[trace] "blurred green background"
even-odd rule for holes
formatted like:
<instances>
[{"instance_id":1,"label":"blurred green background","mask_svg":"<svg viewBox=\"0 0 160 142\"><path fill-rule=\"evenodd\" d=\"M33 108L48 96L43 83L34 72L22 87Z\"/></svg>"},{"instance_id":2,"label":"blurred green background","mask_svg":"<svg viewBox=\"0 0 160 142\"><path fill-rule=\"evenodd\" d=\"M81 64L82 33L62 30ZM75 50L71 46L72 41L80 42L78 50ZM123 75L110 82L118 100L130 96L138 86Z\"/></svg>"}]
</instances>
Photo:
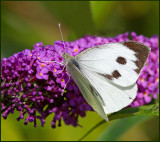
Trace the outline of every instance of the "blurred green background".
<instances>
[{"instance_id":1,"label":"blurred green background","mask_svg":"<svg viewBox=\"0 0 160 142\"><path fill-rule=\"evenodd\" d=\"M59 33L58 23L61 23L62 33L63 31L64 40L72 41L85 35L85 34L103 36L115 36L122 33L135 31L138 34L142 34L148 37L150 37L155 34L159 34L159 1L91 1L87 2L73 1L68 2L60 1L11 1L3 1L1 4L1 58L10 56L17 52L27 49L32 49L34 44L42 41L45 45L50 44L54 44L54 41L61 40L60 31ZM6 141L24 141L22 140L28 141L35 140L39 141L70 140L77 140L82 136L97 123L102 120L95 112L87 112L87 116L84 118L79 118L79 122L83 127L77 127L67 126L64 124L60 127L53 129L49 126L53 116L48 117L44 129L39 124L37 128L34 128L32 123L26 126L23 124L24 120L17 122L16 119L19 115L16 111L13 115L10 114L7 120L1 119L1 140ZM129 141L133 140L138 141L144 141L159 140L159 122L157 117L152 117L144 116L142 117L132 117L114 121L104 124L99 127L83 140L114 140Z\"/></svg>"}]
</instances>

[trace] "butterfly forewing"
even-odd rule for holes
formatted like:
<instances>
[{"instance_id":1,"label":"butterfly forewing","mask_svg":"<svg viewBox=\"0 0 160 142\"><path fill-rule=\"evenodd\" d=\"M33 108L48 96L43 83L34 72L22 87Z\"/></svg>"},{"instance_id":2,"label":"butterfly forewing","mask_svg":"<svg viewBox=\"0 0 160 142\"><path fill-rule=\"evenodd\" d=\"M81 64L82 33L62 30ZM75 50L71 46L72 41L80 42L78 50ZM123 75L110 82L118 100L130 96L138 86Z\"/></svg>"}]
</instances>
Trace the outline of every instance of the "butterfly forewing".
<instances>
[{"instance_id":1,"label":"butterfly forewing","mask_svg":"<svg viewBox=\"0 0 160 142\"><path fill-rule=\"evenodd\" d=\"M130 86L135 83L138 78L141 71L148 57L150 51L149 47L141 43L133 41L125 41L127 42L123 42L106 44L94 47L91 48L83 51L75 57L77 61L79 64L80 68L85 68L98 74L104 79L106 79L120 86L121 86L125 87Z\"/></svg>"}]
</instances>

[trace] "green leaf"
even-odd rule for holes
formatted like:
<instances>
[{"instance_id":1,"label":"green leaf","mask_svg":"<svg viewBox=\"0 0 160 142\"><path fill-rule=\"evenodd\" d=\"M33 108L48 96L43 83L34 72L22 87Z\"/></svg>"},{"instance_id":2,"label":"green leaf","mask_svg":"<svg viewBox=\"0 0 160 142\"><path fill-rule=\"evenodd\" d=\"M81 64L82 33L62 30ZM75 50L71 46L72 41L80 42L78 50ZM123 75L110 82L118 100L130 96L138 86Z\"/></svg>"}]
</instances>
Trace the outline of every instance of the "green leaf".
<instances>
[{"instance_id":1,"label":"green leaf","mask_svg":"<svg viewBox=\"0 0 160 142\"><path fill-rule=\"evenodd\" d=\"M88 131L85 135L81 137L78 141L81 141L83 139L95 129L101 125L104 124L104 121L101 121L98 123Z\"/></svg>"},{"instance_id":2,"label":"green leaf","mask_svg":"<svg viewBox=\"0 0 160 142\"><path fill-rule=\"evenodd\" d=\"M97 140L100 141L117 141L120 137L122 135L128 130L134 126L135 125L136 125L141 122L149 119L154 116L135 116L133 117L125 118L114 121L111 125L109 125Z\"/></svg>"},{"instance_id":3,"label":"green leaf","mask_svg":"<svg viewBox=\"0 0 160 142\"><path fill-rule=\"evenodd\" d=\"M156 104L141 106L143 107L138 107L132 108L122 109L121 111L113 113L114 114L109 115L109 120L113 120L117 119L131 116L144 115L152 115L159 116L159 105L157 102Z\"/></svg>"},{"instance_id":4,"label":"green leaf","mask_svg":"<svg viewBox=\"0 0 160 142\"><path fill-rule=\"evenodd\" d=\"M147 116L145 115L150 116L159 116L159 103L157 103L155 104L142 106L140 107L130 108L122 109L121 111L113 113L114 114L109 115L109 121L110 121L122 118L133 116ZM107 121L103 120L97 124L88 131L85 135L80 138L80 140L84 139L87 136L95 129L106 122Z\"/></svg>"},{"instance_id":5,"label":"green leaf","mask_svg":"<svg viewBox=\"0 0 160 142\"><path fill-rule=\"evenodd\" d=\"M58 22L66 24L70 29L74 31L78 39L79 36L80 37L84 36L86 34L93 34L95 30L93 21L90 8L90 3L87 1L69 1L71 2L63 1L54 1L50 2L41 2L46 5L47 8L52 14L54 16L58 19Z\"/></svg>"}]
</instances>

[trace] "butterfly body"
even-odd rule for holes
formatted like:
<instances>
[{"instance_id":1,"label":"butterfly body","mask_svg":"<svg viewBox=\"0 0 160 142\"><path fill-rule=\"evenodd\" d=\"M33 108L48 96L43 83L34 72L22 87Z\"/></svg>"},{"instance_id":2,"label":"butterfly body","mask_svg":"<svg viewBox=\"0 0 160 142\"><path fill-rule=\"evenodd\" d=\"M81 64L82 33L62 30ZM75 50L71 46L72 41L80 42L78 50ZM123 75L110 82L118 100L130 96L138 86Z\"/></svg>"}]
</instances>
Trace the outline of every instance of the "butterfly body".
<instances>
[{"instance_id":1,"label":"butterfly body","mask_svg":"<svg viewBox=\"0 0 160 142\"><path fill-rule=\"evenodd\" d=\"M68 53L64 53L63 57L64 59L64 63L66 66L68 74L70 72L68 68L69 68L69 66L73 65L77 68L80 69L79 65L77 61L74 57L69 55Z\"/></svg>"},{"instance_id":2,"label":"butterfly body","mask_svg":"<svg viewBox=\"0 0 160 142\"><path fill-rule=\"evenodd\" d=\"M107 121L108 119L106 114L109 114L118 111L123 108L129 105L133 101L136 96L137 92L137 87L136 82L145 63L148 57L150 50L151 49L147 46L138 42L132 41L125 41L127 42L111 43L93 47L85 50L78 54L77 56L73 57L66 53L63 55L66 65L67 72L69 73L79 88L82 94L85 99L98 114Z\"/></svg>"}]
</instances>

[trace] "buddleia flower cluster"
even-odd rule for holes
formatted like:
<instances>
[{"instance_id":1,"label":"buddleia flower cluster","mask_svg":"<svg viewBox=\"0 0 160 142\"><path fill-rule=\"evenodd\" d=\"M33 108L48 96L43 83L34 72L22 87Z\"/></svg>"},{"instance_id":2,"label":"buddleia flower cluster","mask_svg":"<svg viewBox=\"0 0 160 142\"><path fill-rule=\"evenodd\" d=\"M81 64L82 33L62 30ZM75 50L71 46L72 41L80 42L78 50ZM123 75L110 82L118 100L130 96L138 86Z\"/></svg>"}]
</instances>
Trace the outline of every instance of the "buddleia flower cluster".
<instances>
[{"instance_id":1,"label":"buddleia flower cluster","mask_svg":"<svg viewBox=\"0 0 160 142\"><path fill-rule=\"evenodd\" d=\"M72 79L69 82L66 86L69 76L65 69L63 65L59 64L63 62L64 44L66 49L66 52L72 56L75 56L82 51L86 49L91 47L108 43L118 42L132 40L140 42L145 44L151 47L151 52L144 68L137 82L138 86L138 91L137 96L129 107L136 107L144 105L149 103L153 100L157 99L157 97L159 90L158 86L159 82L159 40L158 36L154 36L150 38L146 37L142 35L137 35L133 32L131 35L131 39L128 38L128 33L121 34L111 38L110 37L86 36L77 40L70 42L55 41L54 45L45 45L41 42L34 45L33 50L26 49L7 58L3 58L1 61L1 112L4 119L7 119L8 115L17 111L19 112L19 117L16 119L19 121L21 120L26 126L29 122L33 122L35 128L37 125L37 121L40 121L42 127L44 126L46 119L50 114L54 114L51 124L52 128L54 128L57 126L61 126L61 120L67 125L73 125L74 127L79 125L78 120L79 117L85 117L87 111L93 111L82 96L78 88ZM65 85L66 89L64 91Z\"/></svg>"}]
</instances>

